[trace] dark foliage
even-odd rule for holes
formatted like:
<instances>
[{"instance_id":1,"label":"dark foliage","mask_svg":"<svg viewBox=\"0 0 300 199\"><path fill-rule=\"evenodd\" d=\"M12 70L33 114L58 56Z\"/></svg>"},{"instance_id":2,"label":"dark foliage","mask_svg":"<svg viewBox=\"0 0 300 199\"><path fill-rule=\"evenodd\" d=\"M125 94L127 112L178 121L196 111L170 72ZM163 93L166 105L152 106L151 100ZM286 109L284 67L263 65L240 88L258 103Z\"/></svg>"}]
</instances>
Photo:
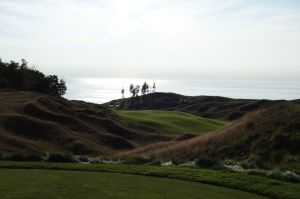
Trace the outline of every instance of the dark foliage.
<instances>
[{"instance_id":1,"label":"dark foliage","mask_svg":"<svg viewBox=\"0 0 300 199\"><path fill-rule=\"evenodd\" d=\"M19 90L28 91L35 91L44 93L49 94L55 96L63 96L67 90L65 81L62 79L58 79L57 75L50 75L46 76L41 72L33 68L29 68L26 61L23 58L21 63L19 63L12 61L9 63L2 62L0 58L0 88L11 88Z\"/></svg>"},{"instance_id":2,"label":"dark foliage","mask_svg":"<svg viewBox=\"0 0 300 199\"><path fill-rule=\"evenodd\" d=\"M73 155L69 153L50 153L47 159L48 162L76 162L76 161Z\"/></svg>"},{"instance_id":3,"label":"dark foliage","mask_svg":"<svg viewBox=\"0 0 300 199\"><path fill-rule=\"evenodd\" d=\"M195 159L197 160L195 162L196 166L203 168L217 168L220 164L221 163L217 160L211 159L210 158L206 158L202 157L202 158Z\"/></svg>"},{"instance_id":4,"label":"dark foliage","mask_svg":"<svg viewBox=\"0 0 300 199\"><path fill-rule=\"evenodd\" d=\"M151 158L142 157L138 156L134 157L132 157L124 160L124 164L135 165L139 165L149 163L151 160Z\"/></svg>"},{"instance_id":5,"label":"dark foliage","mask_svg":"<svg viewBox=\"0 0 300 199\"><path fill-rule=\"evenodd\" d=\"M81 156L78 158L80 162L88 162L88 160L89 162L88 157L84 156Z\"/></svg>"}]
</instances>

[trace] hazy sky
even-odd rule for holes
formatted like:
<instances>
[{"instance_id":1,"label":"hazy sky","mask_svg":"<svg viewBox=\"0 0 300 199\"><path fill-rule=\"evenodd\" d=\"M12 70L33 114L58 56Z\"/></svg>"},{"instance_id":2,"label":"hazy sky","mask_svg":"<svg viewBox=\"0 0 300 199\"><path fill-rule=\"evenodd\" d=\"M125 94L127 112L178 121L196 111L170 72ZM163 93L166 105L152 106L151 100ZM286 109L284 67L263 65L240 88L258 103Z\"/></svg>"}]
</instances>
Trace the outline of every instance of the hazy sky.
<instances>
[{"instance_id":1,"label":"hazy sky","mask_svg":"<svg viewBox=\"0 0 300 199\"><path fill-rule=\"evenodd\" d=\"M126 0L0 0L0 56L4 61L26 59L40 70L48 74L58 74L65 77L77 76L82 77L110 77L167 78L254 79L280 79L285 80L300 79L300 1L294 0Z\"/></svg>"}]
</instances>

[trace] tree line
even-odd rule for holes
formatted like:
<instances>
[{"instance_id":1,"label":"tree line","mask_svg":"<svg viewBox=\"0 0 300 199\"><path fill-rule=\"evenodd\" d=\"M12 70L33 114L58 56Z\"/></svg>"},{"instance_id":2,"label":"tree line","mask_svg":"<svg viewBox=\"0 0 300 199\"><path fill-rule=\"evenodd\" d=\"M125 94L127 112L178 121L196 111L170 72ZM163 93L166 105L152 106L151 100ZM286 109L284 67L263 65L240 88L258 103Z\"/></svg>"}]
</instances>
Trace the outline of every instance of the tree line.
<instances>
[{"instance_id":1,"label":"tree line","mask_svg":"<svg viewBox=\"0 0 300 199\"><path fill-rule=\"evenodd\" d=\"M66 92L67 88L66 83L63 79L59 79L56 75L46 75L32 67L28 67L28 62L23 58L20 63L13 61L7 63L3 62L0 57L0 88L11 88L19 90L28 91L35 91L45 93L50 95L62 97Z\"/></svg>"},{"instance_id":2,"label":"tree line","mask_svg":"<svg viewBox=\"0 0 300 199\"><path fill-rule=\"evenodd\" d=\"M141 92L141 95L149 94L151 92L155 92L156 88L156 86L155 82L154 82L152 87L149 86L147 82L143 82L145 83L141 86L139 85L134 86L133 84L130 84L129 88L129 92L130 92L132 97L138 97ZM122 97L123 99L124 97L125 89L123 88L121 89Z\"/></svg>"}]
</instances>

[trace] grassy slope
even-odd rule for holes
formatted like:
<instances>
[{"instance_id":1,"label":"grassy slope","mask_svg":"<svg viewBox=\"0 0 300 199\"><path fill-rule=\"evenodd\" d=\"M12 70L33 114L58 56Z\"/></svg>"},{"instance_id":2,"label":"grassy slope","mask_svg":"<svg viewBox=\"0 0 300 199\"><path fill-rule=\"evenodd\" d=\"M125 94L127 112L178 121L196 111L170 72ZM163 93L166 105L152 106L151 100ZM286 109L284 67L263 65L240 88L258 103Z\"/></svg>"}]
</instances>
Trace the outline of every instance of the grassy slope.
<instances>
[{"instance_id":1,"label":"grassy slope","mask_svg":"<svg viewBox=\"0 0 300 199\"><path fill-rule=\"evenodd\" d=\"M258 176L242 173L238 173L227 171L223 171L199 169L195 169L172 167L137 166L130 165L108 164L91 164L91 165L63 163L36 163L26 162L28 163L20 162L0 162L0 168L23 169L39 169L62 170L84 171L105 172L142 175L177 179L221 186L245 191L267 196L278 199L298 199L300 196L300 183L290 183ZM23 172L25 176L27 171ZM12 188L15 188L14 184Z\"/></svg>"},{"instance_id":2,"label":"grassy slope","mask_svg":"<svg viewBox=\"0 0 300 199\"><path fill-rule=\"evenodd\" d=\"M176 111L165 111L149 110L131 111L115 110L115 113L120 116L120 117L127 125L143 130L147 130L153 132L164 134L174 134L197 133L202 133L212 131L216 129L221 127L227 123L222 121L203 118L187 113Z\"/></svg>"},{"instance_id":3,"label":"grassy slope","mask_svg":"<svg viewBox=\"0 0 300 199\"><path fill-rule=\"evenodd\" d=\"M193 199L194 198L204 197L208 199L226 198L239 199L263 199L264 197L236 190L198 183L172 179L141 176L124 174L110 173L104 173L100 172L94 173L82 171L61 171L39 170L22 170L0 169L0 175L2 180L0 182L0 195L1 199L36 198L77 199L86 198L90 199L97 198L109 199L110 198L150 199L154 198L158 199L187 198Z\"/></svg>"},{"instance_id":4,"label":"grassy slope","mask_svg":"<svg viewBox=\"0 0 300 199\"><path fill-rule=\"evenodd\" d=\"M130 155L143 155L182 159L186 160L206 156L223 159L235 159L244 161L248 160L264 166L277 166L281 168L290 169L300 172L300 104L289 102L267 108L267 109L251 113L240 119L220 129L215 132L203 135L184 141L177 142L173 141L153 144L126 153Z\"/></svg>"}]
</instances>

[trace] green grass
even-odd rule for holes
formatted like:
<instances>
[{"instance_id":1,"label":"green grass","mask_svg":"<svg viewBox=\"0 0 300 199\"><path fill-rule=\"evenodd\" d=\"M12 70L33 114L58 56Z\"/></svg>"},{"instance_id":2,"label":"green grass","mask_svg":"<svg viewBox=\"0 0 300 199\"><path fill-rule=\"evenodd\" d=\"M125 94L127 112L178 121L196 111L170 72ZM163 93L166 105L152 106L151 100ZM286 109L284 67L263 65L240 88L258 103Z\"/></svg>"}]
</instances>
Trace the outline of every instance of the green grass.
<instances>
[{"instance_id":1,"label":"green grass","mask_svg":"<svg viewBox=\"0 0 300 199\"><path fill-rule=\"evenodd\" d=\"M164 199L185 198L194 199L198 198L215 199L220 198L245 199L263 199L264 197L249 193L231 189L198 183L174 179L162 178L124 174L96 172L76 171L32 170L27 170L21 169L17 170L9 169L0 169L0 174L1 178L0 185L0 199L7 199L32 198L79 199L85 198L90 199L108 199L112 198L145 199Z\"/></svg>"},{"instance_id":2,"label":"green grass","mask_svg":"<svg viewBox=\"0 0 300 199\"><path fill-rule=\"evenodd\" d=\"M99 175L95 172L104 172L124 174L133 174L137 175L161 177L171 179L183 180L188 181L220 186L239 190L258 194L278 199L300 199L300 183L293 183L285 182L260 176L243 173L239 173L222 170L193 169L191 168L165 167L159 167L142 165L140 166L113 164L88 164L90 165L71 163L52 163L34 162L36 163L28 162L12 162L0 161L0 168L21 169L67 170L78 171L90 171L91 175ZM0 173L0 183L5 184L6 180L2 181L4 174ZM88 173L84 172L81 175L83 179L82 184L84 181L84 176ZM20 180L20 182L22 177L18 178L16 177L12 182ZM136 187L140 186L134 180L133 182ZM169 190L177 189L182 190L176 186ZM26 176L27 171L23 171L23 176ZM155 184L153 180L153 183L150 183L146 186L153 186L149 184ZM219 197L222 198L235 198L233 197ZM17 187L12 183L13 189ZM207 198L198 196L198 198ZM2 190L0 194L4 194ZM0 184L0 187L5 186ZM61 187L61 184L56 186ZM102 184L101 186L107 186Z\"/></svg>"},{"instance_id":3,"label":"green grass","mask_svg":"<svg viewBox=\"0 0 300 199\"><path fill-rule=\"evenodd\" d=\"M126 125L143 130L147 130L151 132L165 134L179 134L194 133L198 133L198 134L207 132L212 131L225 125L227 123L224 121L209 119L204 118L187 113L176 111L169 111L147 110L130 111L118 110L113 111L120 117L122 121L126 123Z\"/></svg>"}]
</instances>

